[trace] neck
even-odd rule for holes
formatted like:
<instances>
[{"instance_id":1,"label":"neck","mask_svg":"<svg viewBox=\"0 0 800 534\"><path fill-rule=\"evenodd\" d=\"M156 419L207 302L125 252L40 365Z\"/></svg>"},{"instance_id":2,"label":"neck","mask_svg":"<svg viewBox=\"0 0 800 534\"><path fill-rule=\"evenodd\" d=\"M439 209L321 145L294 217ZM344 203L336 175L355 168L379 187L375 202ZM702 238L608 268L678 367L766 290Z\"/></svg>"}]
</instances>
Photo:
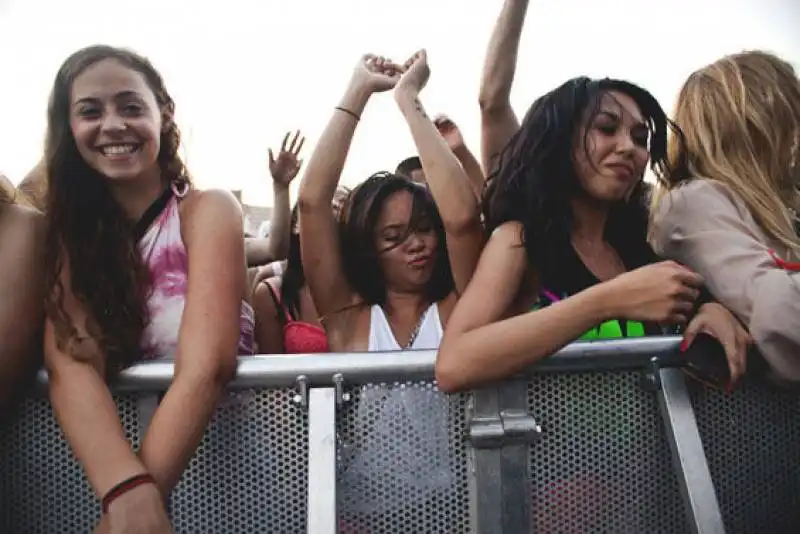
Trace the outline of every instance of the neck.
<instances>
[{"instance_id":1,"label":"neck","mask_svg":"<svg viewBox=\"0 0 800 534\"><path fill-rule=\"evenodd\" d=\"M593 244L598 244L604 242L604 235L608 214L608 205L585 196L572 198L571 203L573 221L572 234L572 238Z\"/></svg>"},{"instance_id":2,"label":"neck","mask_svg":"<svg viewBox=\"0 0 800 534\"><path fill-rule=\"evenodd\" d=\"M143 176L133 180L117 181L110 182L110 190L112 195L115 200L122 208L124 212L131 221L138 221L147 209L162 193L164 189L164 185L161 179L160 174L157 170L154 175Z\"/></svg>"},{"instance_id":3,"label":"neck","mask_svg":"<svg viewBox=\"0 0 800 534\"><path fill-rule=\"evenodd\" d=\"M383 307L388 316L409 314L420 315L430 304L422 293L415 293L399 292L388 290L386 300Z\"/></svg>"}]
</instances>

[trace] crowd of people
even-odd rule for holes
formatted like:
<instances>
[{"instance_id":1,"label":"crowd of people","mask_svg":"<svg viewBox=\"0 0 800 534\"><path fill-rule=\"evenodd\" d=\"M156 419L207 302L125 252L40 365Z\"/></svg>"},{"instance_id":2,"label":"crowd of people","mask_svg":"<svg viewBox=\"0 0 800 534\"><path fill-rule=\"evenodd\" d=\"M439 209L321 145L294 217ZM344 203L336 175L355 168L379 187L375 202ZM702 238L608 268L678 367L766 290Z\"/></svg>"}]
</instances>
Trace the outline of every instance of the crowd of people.
<instances>
[{"instance_id":1,"label":"crowd of people","mask_svg":"<svg viewBox=\"0 0 800 534\"><path fill-rule=\"evenodd\" d=\"M69 55L56 75L48 108L48 127L43 159L18 188L0 182L0 408L7 414L42 361L49 373L49 397L62 429L104 508L96 533L171 532L164 503L195 450L236 367L237 355L437 349L436 378L440 390L453 393L512 376L575 341L681 333L685 352L701 334L716 339L727 358L722 386L732 388L748 369L748 355L754 346L767 364L766 377L782 387L800 382L800 240L798 236L800 116L800 82L790 63L761 51L735 53L695 71L683 84L671 120L648 90L625 80L573 78L536 99L520 121L509 103L527 0L506 0L489 43L480 90L481 146L476 158L449 117L430 118L422 102L431 70L424 49L402 63L370 53L357 60L352 75L306 165L302 164L303 135L291 132L268 160L274 187L274 212L269 237L244 238L241 208L230 192L196 189L179 155L180 133L174 119L175 104L155 66L134 52L108 46L91 46ZM364 108L390 92L414 140L417 154L368 177L351 191L338 183ZM125 439L109 387L120 371L141 359L175 358L175 375L136 452ZM303 171L294 208L288 186ZM658 180L654 187L643 181L648 166Z\"/></svg>"}]
</instances>

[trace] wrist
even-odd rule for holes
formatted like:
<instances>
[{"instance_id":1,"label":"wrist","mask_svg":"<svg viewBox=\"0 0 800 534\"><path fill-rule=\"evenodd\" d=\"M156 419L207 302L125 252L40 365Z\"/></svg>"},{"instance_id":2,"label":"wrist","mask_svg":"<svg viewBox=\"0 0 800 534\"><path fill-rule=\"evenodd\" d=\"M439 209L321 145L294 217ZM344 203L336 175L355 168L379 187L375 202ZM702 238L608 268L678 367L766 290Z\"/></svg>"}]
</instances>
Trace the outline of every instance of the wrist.
<instances>
[{"instance_id":1,"label":"wrist","mask_svg":"<svg viewBox=\"0 0 800 534\"><path fill-rule=\"evenodd\" d=\"M592 317L598 319L598 322L604 322L612 319L626 316L622 301L619 297L620 293L615 287L611 280L596 285L589 288L584 292L587 297L587 302L585 308Z\"/></svg>"},{"instance_id":2,"label":"wrist","mask_svg":"<svg viewBox=\"0 0 800 534\"><path fill-rule=\"evenodd\" d=\"M104 514L108 513L114 508L118 509L124 507L132 502L136 502L143 498L156 498L160 499L160 494L158 489L156 480L148 473L143 473L126 478L117 484L108 491L103 497L101 501L101 507Z\"/></svg>"},{"instance_id":3,"label":"wrist","mask_svg":"<svg viewBox=\"0 0 800 534\"><path fill-rule=\"evenodd\" d=\"M344 108L360 117L369 99L373 92L369 86L355 74L347 88L344 95L340 101L338 107Z\"/></svg>"},{"instance_id":4,"label":"wrist","mask_svg":"<svg viewBox=\"0 0 800 534\"><path fill-rule=\"evenodd\" d=\"M394 91L394 97L396 102L403 111L410 108L415 108L419 99L419 91L412 88L403 86L404 87L397 87Z\"/></svg>"}]
</instances>

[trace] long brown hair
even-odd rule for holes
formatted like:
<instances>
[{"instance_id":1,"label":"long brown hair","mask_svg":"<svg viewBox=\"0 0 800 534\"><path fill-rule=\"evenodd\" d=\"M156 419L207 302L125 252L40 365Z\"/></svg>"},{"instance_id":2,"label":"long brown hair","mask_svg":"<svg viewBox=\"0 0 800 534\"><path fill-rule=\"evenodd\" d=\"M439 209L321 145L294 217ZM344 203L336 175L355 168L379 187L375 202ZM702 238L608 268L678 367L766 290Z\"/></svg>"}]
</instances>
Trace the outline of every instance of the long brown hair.
<instances>
[{"instance_id":1,"label":"long brown hair","mask_svg":"<svg viewBox=\"0 0 800 534\"><path fill-rule=\"evenodd\" d=\"M792 66L774 55L760 51L751 51L727 56L693 73L681 88L675 109L675 119L684 134L683 143L677 143L670 139L668 149L669 171L659 176L661 187L654 200L657 205L664 196L664 192L693 179L710 179L725 184L744 201L754 218L766 233L796 252L800 252L800 241L795 231L799 202L800 164L798 152L800 141L800 82Z\"/></svg>"},{"instance_id":2,"label":"long brown hair","mask_svg":"<svg viewBox=\"0 0 800 534\"><path fill-rule=\"evenodd\" d=\"M78 75L97 62L112 59L142 74L155 96L164 117L158 161L164 182L190 180L179 154L180 134L174 119L174 104L159 74L147 59L127 50L106 46L92 46L75 52L62 65L57 73L49 103L45 158L47 181L46 277L48 292L45 311L54 324L58 346L77 355L72 342L78 341L76 328L65 311L64 302L65 289L60 278L65 267L69 266L69 283L76 301L84 307L88 315L86 327L89 335L106 356L106 371L109 378L139 359L142 334L148 322L146 301L150 288L149 274L133 237L133 225L112 196L106 179L86 163L79 154L70 123L70 102L72 85Z\"/></svg>"}]
</instances>

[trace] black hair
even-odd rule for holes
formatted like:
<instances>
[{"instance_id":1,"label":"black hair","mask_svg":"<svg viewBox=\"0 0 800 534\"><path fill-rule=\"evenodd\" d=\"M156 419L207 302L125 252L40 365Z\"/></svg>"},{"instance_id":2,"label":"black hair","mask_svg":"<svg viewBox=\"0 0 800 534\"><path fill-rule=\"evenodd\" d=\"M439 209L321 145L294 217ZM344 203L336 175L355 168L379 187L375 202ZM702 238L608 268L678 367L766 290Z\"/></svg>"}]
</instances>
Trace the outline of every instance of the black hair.
<instances>
[{"instance_id":1,"label":"black hair","mask_svg":"<svg viewBox=\"0 0 800 534\"><path fill-rule=\"evenodd\" d=\"M522 239L529 262L544 277L557 276L563 259L555 251L564 249L564 244L569 244L573 218L569 199L581 191L574 155L576 137L588 113L590 122L600 112L603 96L614 90L631 97L639 107L649 131L649 149L652 169L658 173L667 167L666 155L667 131L670 127L679 132L657 101L649 92L629 82L609 79L593 80L587 77L579 77L570 80L536 100L526 114L521 126L500 154L487 182L482 207L487 233L510 220L522 223ZM605 230L606 238L623 258L633 258L633 263L643 265L655 259L655 255L647 243L648 209L645 199L647 186L641 180L626 199L611 206Z\"/></svg>"},{"instance_id":2,"label":"black hair","mask_svg":"<svg viewBox=\"0 0 800 534\"><path fill-rule=\"evenodd\" d=\"M387 290L380 263L379 256L383 251L375 250L374 232L382 210L388 198L396 192L405 191L412 195L412 212L407 231L411 233L417 231L424 225L431 225L437 236L436 261L432 275L425 288L426 298L431 302L439 302L454 290L454 283L447 253L444 226L435 203L427 187L413 182L408 178L387 172L378 172L354 189L347 200L342 213L340 231L345 276L353 290L360 296L364 303L369 305L385 303Z\"/></svg>"},{"instance_id":3,"label":"black hair","mask_svg":"<svg viewBox=\"0 0 800 534\"><path fill-rule=\"evenodd\" d=\"M422 166L420 158L416 156L412 156L401 161L396 168L395 173L397 175L402 176L407 178L411 178L413 172L418 170L422 170Z\"/></svg>"}]
</instances>

